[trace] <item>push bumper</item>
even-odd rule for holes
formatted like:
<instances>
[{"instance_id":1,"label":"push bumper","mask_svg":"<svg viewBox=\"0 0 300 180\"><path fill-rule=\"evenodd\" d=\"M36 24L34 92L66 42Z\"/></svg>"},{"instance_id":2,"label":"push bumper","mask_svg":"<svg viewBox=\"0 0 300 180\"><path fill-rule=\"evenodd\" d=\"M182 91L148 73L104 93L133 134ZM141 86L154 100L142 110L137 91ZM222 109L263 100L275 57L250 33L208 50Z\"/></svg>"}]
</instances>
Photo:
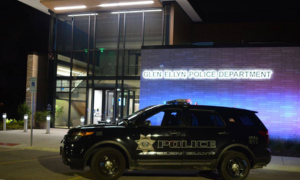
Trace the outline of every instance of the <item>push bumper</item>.
<instances>
[{"instance_id":1,"label":"push bumper","mask_svg":"<svg viewBox=\"0 0 300 180\"><path fill-rule=\"evenodd\" d=\"M62 156L62 160L64 164L70 166L71 169L82 170L84 170L84 162L82 158L75 158L67 155L62 145L60 148L60 155Z\"/></svg>"}]
</instances>

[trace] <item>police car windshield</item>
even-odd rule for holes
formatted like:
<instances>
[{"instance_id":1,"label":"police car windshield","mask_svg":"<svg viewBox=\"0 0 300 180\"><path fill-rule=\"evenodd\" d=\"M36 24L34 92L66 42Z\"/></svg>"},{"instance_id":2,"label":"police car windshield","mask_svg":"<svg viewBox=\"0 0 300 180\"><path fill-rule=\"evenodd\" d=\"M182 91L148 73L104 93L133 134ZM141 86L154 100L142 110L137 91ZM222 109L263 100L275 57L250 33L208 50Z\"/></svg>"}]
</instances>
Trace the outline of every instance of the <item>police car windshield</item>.
<instances>
[{"instance_id":1,"label":"police car windshield","mask_svg":"<svg viewBox=\"0 0 300 180\"><path fill-rule=\"evenodd\" d=\"M134 118L145 112L160 106L162 105L152 105L154 106L149 106L138 111L133 113L130 115L122 119L125 119L129 121L133 120Z\"/></svg>"}]
</instances>

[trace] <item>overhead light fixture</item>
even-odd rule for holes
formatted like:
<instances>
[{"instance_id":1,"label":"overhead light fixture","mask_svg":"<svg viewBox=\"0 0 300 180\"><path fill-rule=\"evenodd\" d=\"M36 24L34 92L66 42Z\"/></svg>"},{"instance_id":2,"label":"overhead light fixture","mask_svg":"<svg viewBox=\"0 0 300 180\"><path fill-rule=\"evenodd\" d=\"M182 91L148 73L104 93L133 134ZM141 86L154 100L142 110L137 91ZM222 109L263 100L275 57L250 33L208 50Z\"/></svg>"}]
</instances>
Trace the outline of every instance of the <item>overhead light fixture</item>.
<instances>
[{"instance_id":1,"label":"overhead light fixture","mask_svg":"<svg viewBox=\"0 0 300 180\"><path fill-rule=\"evenodd\" d=\"M96 15L99 15L97 13L94 13L90 14L76 14L68 15L68 17L82 16Z\"/></svg>"},{"instance_id":2,"label":"overhead light fixture","mask_svg":"<svg viewBox=\"0 0 300 180\"><path fill-rule=\"evenodd\" d=\"M111 12L111 14L126 13L134 13L149 12L158 12L163 10L159 9L155 9L153 10L146 10L132 11L125 11L115 12Z\"/></svg>"},{"instance_id":3,"label":"overhead light fixture","mask_svg":"<svg viewBox=\"0 0 300 180\"><path fill-rule=\"evenodd\" d=\"M88 6L82 5L80 6L74 6L60 7L55 7L54 10L63 10L76 9L83 9L87 7Z\"/></svg>"},{"instance_id":4,"label":"overhead light fixture","mask_svg":"<svg viewBox=\"0 0 300 180\"><path fill-rule=\"evenodd\" d=\"M122 6L137 5L152 4L155 2L153 1L138 1L136 2L125 2L113 3L101 4L98 6L103 7L109 7L118 6Z\"/></svg>"}]
</instances>

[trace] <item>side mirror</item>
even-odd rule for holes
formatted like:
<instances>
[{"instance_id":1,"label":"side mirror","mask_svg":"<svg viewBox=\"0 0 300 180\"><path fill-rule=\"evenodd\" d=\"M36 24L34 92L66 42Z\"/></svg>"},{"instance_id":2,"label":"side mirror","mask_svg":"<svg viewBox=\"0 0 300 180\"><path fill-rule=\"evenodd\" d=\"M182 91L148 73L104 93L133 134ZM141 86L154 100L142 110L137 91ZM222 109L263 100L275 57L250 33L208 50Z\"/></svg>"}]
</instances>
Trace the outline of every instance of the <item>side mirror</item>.
<instances>
[{"instance_id":1,"label":"side mirror","mask_svg":"<svg viewBox=\"0 0 300 180\"><path fill-rule=\"evenodd\" d=\"M137 125L140 127L146 127L151 126L151 121L150 120L146 120L143 124Z\"/></svg>"},{"instance_id":2,"label":"side mirror","mask_svg":"<svg viewBox=\"0 0 300 180\"><path fill-rule=\"evenodd\" d=\"M151 121L150 120L146 120L145 123L146 126L151 126Z\"/></svg>"}]
</instances>

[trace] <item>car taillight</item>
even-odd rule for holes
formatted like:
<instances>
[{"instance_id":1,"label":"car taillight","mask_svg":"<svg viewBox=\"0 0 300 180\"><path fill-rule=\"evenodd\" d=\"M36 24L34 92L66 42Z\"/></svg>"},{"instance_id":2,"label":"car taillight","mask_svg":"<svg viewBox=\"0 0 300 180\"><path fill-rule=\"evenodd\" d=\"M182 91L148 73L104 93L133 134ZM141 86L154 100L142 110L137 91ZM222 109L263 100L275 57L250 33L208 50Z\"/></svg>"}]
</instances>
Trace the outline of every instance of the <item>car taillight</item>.
<instances>
[{"instance_id":1,"label":"car taillight","mask_svg":"<svg viewBox=\"0 0 300 180\"><path fill-rule=\"evenodd\" d=\"M259 132L262 136L266 138L268 144L269 146L269 135L268 131L259 131Z\"/></svg>"}]
</instances>

